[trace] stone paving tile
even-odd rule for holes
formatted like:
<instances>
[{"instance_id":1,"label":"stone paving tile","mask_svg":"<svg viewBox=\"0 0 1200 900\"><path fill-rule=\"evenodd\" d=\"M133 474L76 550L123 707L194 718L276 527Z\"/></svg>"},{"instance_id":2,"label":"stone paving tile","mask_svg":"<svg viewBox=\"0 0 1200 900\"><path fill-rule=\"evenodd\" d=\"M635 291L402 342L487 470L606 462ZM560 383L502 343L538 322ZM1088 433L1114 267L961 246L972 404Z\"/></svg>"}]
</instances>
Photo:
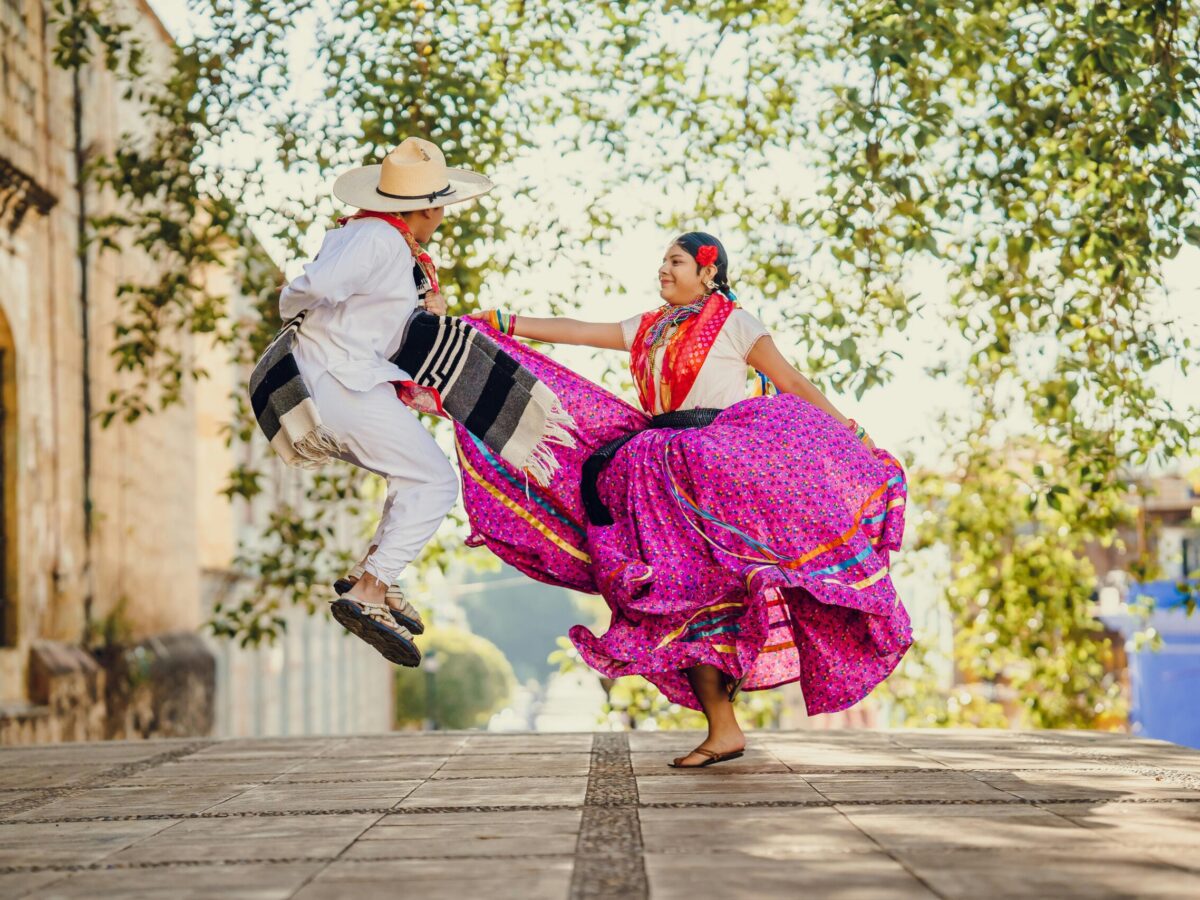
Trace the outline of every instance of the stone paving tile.
<instances>
[{"instance_id":1,"label":"stone paving tile","mask_svg":"<svg viewBox=\"0 0 1200 900\"><path fill-rule=\"evenodd\" d=\"M815 859L802 861L750 858L745 856L710 853L701 855L647 854L645 862L653 900L693 900L716 897L726 900L762 900L769 897L789 898L808 897L844 900L928 900L936 897L898 863L882 853L849 854L835 859Z\"/></svg>"},{"instance_id":2,"label":"stone paving tile","mask_svg":"<svg viewBox=\"0 0 1200 900\"><path fill-rule=\"evenodd\" d=\"M779 860L824 858L832 855L878 852L879 847L837 810L826 808L753 808L701 809L647 808L640 811L643 842L647 853L697 854L708 853L739 854L755 858Z\"/></svg>"},{"instance_id":3,"label":"stone paving tile","mask_svg":"<svg viewBox=\"0 0 1200 900\"><path fill-rule=\"evenodd\" d=\"M489 900L562 900L567 896L573 865L571 856L532 859L508 858L503 860L462 858L454 860L452 866L424 861L399 859L387 862L348 860L331 863L308 885L295 895L295 900L343 900L349 896L357 900L394 900L398 897L412 897L424 900L461 900L468 897L485 897Z\"/></svg>"},{"instance_id":4,"label":"stone paving tile","mask_svg":"<svg viewBox=\"0 0 1200 900\"><path fill-rule=\"evenodd\" d=\"M719 765L710 768L688 773L693 778L687 779L670 776L640 776L636 778L640 803L723 803L745 801L819 801L824 799L806 780L796 775L742 775L719 771Z\"/></svg>"},{"instance_id":5,"label":"stone paving tile","mask_svg":"<svg viewBox=\"0 0 1200 900\"><path fill-rule=\"evenodd\" d=\"M9 765L6 755L0 753L0 787L39 789L69 786L79 784L106 771L111 767L104 765L82 766L59 766ZM7 795L0 795L0 804L8 799Z\"/></svg>"},{"instance_id":6,"label":"stone paving tile","mask_svg":"<svg viewBox=\"0 0 1200 900\"><path fill-rule=\"evenodd\" d=\"M501 758L495 754L473 754L469 748L461 754L449 758L433 777L437 779L492 776L513 777L586 776L589 770L591 757L588 753L528 753Z\"/></svg>"},{"instance_id":7,"label":"stone paving tile","mask_svg":"<svg viewBox=\"0 0 1200 900\"><path fill-rule=\"evenodd\" d=\"M269 782L273 776L267 775L243 775L232 780L216 775L195 775L164 777L149 773L115 781L105 784L105 788L178 789L182 790L193 787L228 789L232 795Z\"/></svg>"},{"instance_id":8,"label":"stone paving tile","mask_svg":"<svg viewBox=\"0 0 1200 900\"><path fill-rule=\"evenodd\" d=\"M772 745L783 744L833 743L848 746L868 746L897 745L892 737L893 732L880 730L870 731L857 731L852 728L811 728L805 731L749 731L752 742Z\"/></svg>"},{"instance_id":9,"label":"stone paving tile","mask_svg":"<svg viewBox=\"0 0 1200 900\"><path fill-rule=\"evenodd\" d=\"M521 806L554 805L568 806L582 803L587 781L584 777L551 779L518 777L510 778L429 781L422 785L399 805L403 808L471 806Z\"/></svg>"},{"instance_id":10,"label":"stone paving tile","mask_svg":"<svg viewBox=\"0 0 1200 900\"><path fill-rule=\"evenodd\" d=\"M1027 900L1031 898L1053 898L1057 900L1098 900L1110 898L1176 898L1192 900L1200 895L1200 876L1173 868L1142 854L1130 854L1115 848L1089 854L1068 850L987 848L974 850L897 852L897 859L947 900L1010 900Z\"/></svg>"},{"instance_id":11,"label":"stone paving tile","mask_svg":"<svg viewBox=\"0 0 1200 900\"><path fill-rule=\"evenodd\" d=\"M222 758L238 756L313 756L318 755L332 748L345 739L332 737L299 738L279 737L267 738L239 738L223 740L184 758L188 759L201 758Z\"/></svg>"},{"instance_id":12,"label":"stone paving tile","mask_svg":"<svg viewBox=\"0 0 1200 900\"><path fill-rule=\"evenodd\" d=\"M307 857L330 858L343 851L380 819L381 814L371 814L184 820L163 829L106 858L105 863L156 863L219 860L264 860Z\"/></svg>"},{"instance_id":13,"label":"stone paving tile","mask_svg":"<svg viewBox=\"0 0 1200 900\"><path fill-rule=\"evenodd\" d=\"M877 748L852 748L830 743L821 743L810 745L777 746L773 748L774 755L794 772L828 772L840 769L944 769L945 764L920 753L902 747L882 745Z\"/></svg>"},{"instance_id":14,"label":"stone paving tile","mask_svg":"<svg viewBox=\"0 0 1200 900\"><path fill-rule=\"evenodd\" d=\"M1124 797L1134 797L1164 799L1200 799L1200 790L1194 790L1148 776L1120 772L1059 770L1015 773L981 776L986 783L1025 799L1041 801L1068 800L1076 798L1118 799Z\"/></svg>"},{"instance_id":15,"label":"stone paving tile","mask_svg":"<svg viewBox=\"0 0 1200 900\"><path fill-rule=\"evenodd\" d=\"M55 871L0 873L0 897L11 900L27 896L32 892L49 884L64 878L64 873Z\"/></svg>"},{"instance_id":16,"label":"stone paving tile","mask_svg":"<svg viewBox=\"0 0 1200 900\"><path fill-rule=\"evenodd\" d=\"M54 745L53 753L47 753L45 747L20 747L0 748L0 756L5 766L34 766L38 767L83 765L108 767L141 761L195 742L190 740L154 740L150 741L101 742Z\"/></svg>"},{"instance_id":17,"label":"stone paving tile","mask_svg":"<svg viewBox=\"0 0 1200 900\"><path fill-rule=\"evenodd\" d=\"M1152 804L1109 804L1051 803L1039 804L1043 809L1073 822L1106 839L1116 841L1126 846L1152 848L1187 845L1192 848L1193 857L1196 846L1200 848L1200 803L1165 802Z\"/></svg>"},{"instance_id":18,"label":"stone paving tile","mask_svg":"<svg viewBox=\"0 0 1200 900\"><path fill-rule=\"evenodd\" d=\"M21 813L7 817L5 821L18 821L91 816L167 814L176 815L202 812L245 791L244 785L216 784L204 786L165 787L161 786L126 787L102 787L78 791Z\"/></svg>"},{"instance_id":19,"label":"stone paving tile","mask_svg":"<svg viewBox=\"0 0 1200 900\"><path fill-rule=\"evenodd\" d=\"M95 862L140 840L168 828L175 823L171 819L139 822L35 823L8 824L0 827L0 867L26 867L77 864Z\"/></svg>"},{"instance_id":20,"label":"stone paving tile","mask_svg":"<svg viewBox=\"0 0 1200 900\"><path fill-rule=\"evenodd\" d=\"M1066 756L1051 746L1029 746L983 750L947 749L928 748L921 751L925 756L955 769L1005 770L1018 769L1055 769L1106 768L1104 763L1091 763L1073 756Z\"/></svg>"},{"instance_id":21,"label":"stone paving tile","mask_svg":"<svg viewBox=\"0 0 1200 900\"><path fill-rule=\"evenodd\" d=\"M628 734L628 741L631 752L635 754L641 752L665 752L677 755L683 750L699 745L706 737L706 732L693 730L672 730L668 731L633 731ZM756 745L754 732L747 735L748 750Z\"/></svg>"},{"instance_id":22,"label":"stone paving tile","mask_svg":"<svg viewBox=\"0 0 1200 900\"><path fill-rule=\"evenodd\" d=\"M1200 801L1190 777L1200 771L1200 752L1126 736L965 731L752 733L746 757L703 770L673 771L664 764L703 739L699 733L664 732L623 735L498 735L450 732L299 739L255 739L218 743L150 767L136 766L195 741L0 750L0 803L46 799L42 806L0 819L0 896L75 897L454 897L567 897L576 851L590 877L608 873L636 900L644 863L656 900L678 897L928 897L931 889L946 897L1200 897ZM213 818L104 822L39 821L103 815L183 815L207 810ZM96 783L29 797L36 778L48 786L88 778ZM114 769L130 763L138 770L119 779ZM603 856L611 847L622 847L621 859ZM455 807L514 807L489 812Z\"/></svg>"},{"instance_id":23,"label":"stone paving tile","mask_svg":"<svg viewBox=\"0 0 1200 900\"><path fill-rule=\"evenodd\" d=\"M781 749L798 747L826 746L836 749L843 749L849 747L874 750L883 747L897 747L881 732L869 732L805 731L801 732L747 731L747 752L757 751L773 753ZM706 736L706 732L693 730L669 730L671 731L647 732L632 731L628 734L629 746L634 754L649 752L663 752L677 755L702 743ZM854 734L861 739L852 741L838 735Z\"/></svg>"},{"instance_id":24,"label":"stone paving tile","mask_svg":"<svg viewBox=\"0 0 1200 900\"><path fill-rule=\"evenodd\" d=\"M201 760L196 757L190 757L182 761L166 763L139 775L171 778L177 776L221 776L227 780L240 776L263 777L273 777L282 773L293 770L307 762L305 758L290 757L213 759Z\"/></svg>"},{"instance_id":25,"label":"stone paving tile","mask_svg":"<svg viewBox=\"0 0 1200 900\"><path fill-rule=\"evenodd\" d=\"M94 900L107 897L119 897L123 900L285 900L328 863L322 861L297 863L259 863L240 865L88 871L73 874L36 892L37 900Z\"/></svg>"},{"instance_id":26,"label":"stone paving tile","mask_svg":"<svg viewBox=\"0 0 1200 900\"><path fill-rule=\"evenodd\" d=\"M393 779L428 778L444 764L448 757L442 755L420 756L375 756L355 757L340 755L322 757L302 762L277 777L281 780L293 780L303 776L330 778L364 778L389 777Z\"/></svg>"},{"instance_id":27,"label":"stone paving tile","mask_svg":"<svg viewBox=\"0 0 1200 900\"><path fill-rule=\"evenodd\" d=\"M1051 729L1042 731L1025 733L1039 739L1078 744L1117 746L1138 746L1153 751L1179 747L1166 741L1129 734L1110 732L1070 729Z\"/></svg>"},{"instance_id":28,"label":"stone paving tile","mask_svg":"<svg viewBox=\"0 0 1200 900\"><path fill-rule=\"evenodd\" d=\"M352 782L293 785L273 783L254 787L215 807L213 811L221 813L357 809L388 809L411 794L422 782L418 780L393 780L389 781Z\"/></svg>"},{"instance_id":29,"label":"stone paving tile","mask_svg":"<svg viewBox=\"0 0 1200 900\"><path fill-rule=\"evenodd\" d=\"M1052 732L1025 732L1006 729L968 728L959 730L915 728L899 728L877 732L891 740L904 746L945 746L957 744L999 744L1038 743L1042 735L1048 735ZM846 731L846 735L858 732Z\"/></svg>"},{"instance_id":30,"label":"stone paving tile","mask_svg":"<svg viewBox=\"0 0 1200 900\"><path fill-rule=\"evenodd\" d=\"M773 754L763 750L749 749L742 758L705 768L706 773L718 772L730 774L788 774L790 769ZM631 753L632 768L635 775L662 775L682 777L691 777L697 773L688 770L671 768L669 764L675 757L685 754L688 748L684 746L670 750Z\"/></svg>"},{"instance_id":31,"label":"stone paving tile","mask_svg":"<svg viewBox=\"0 0 1200 900\"><path fill-rule=\"evenodd\" d=\"M885 849L927 850L952 847L1003 848L1055 846L1079 846L1082 853L1096 853L1104 838L1078 824L1047 811L1023 805L1014 807L984 808L977 806L943 807L933 806L911 807L898 813L895 807L842 807L841 811L851 823Z\"/></svg>"},{"instance_id":32,"label":"stone paving tile","mask_svg":"<svg viewBox=\"0 0 1200 900\"><path fill-rule=\"evenodd\" d=\"M381 859L443 857L518 856L557 854L570 856L575 852L582 812L579 808L567 809L493 812L485 813L449 813L409 814L385 817L365 831L344 858Z\"/></svg>"},{"instance_id":33,"label":"stone paving tile","mask_svg":"<svg viewBox=\"0 0 1200 900\"><path fill-rule=\"evenodd\" d=\"M803 777L824 797L835 802L894 801L926 801L936 798L958 801L977 800L990 801L1013 800L1012 795L982 782L967 774L947 770L927 771L914 770L900 773L807 775Z\"/></svg>"},{"instance_id":34,"label":"stone paving tile","mask_svg":"<svg viewBox=\"0 0 1200 900\"><path fill-rule=\"evenodd\" d=\"M469 754L517 754L533 752L538 753L591 753L593 738L590 733L574 734L517 735L483 734L469 736L461 751L464 755Z\"/></svg>"},{"instance_id":35,"label":"stone paving tile","mask_svg":"<svg viewBox=\"0 0 1200 900\"><path fill-rule=\"evenodd\" d=\"M436 733L403 733L403 734L350 737L335 740L325 755L358 757L379 756L447 756L460 751L467 741L468 734Z\"/></svg>"},{"instance_id":36,"label":"stone paving tile","mask_svg":"<svg viewBox=\"0 0 1200 900\"><path fill-rule=\"evenodd\" d=\"M1200 751L1189 751L1185 753L1167 753L1152 755L1140 754L1120 757L1116 762L1125 765L1136 767L1146 767L1167 769L1200 778Z\"/></svg>"}]
</instances>

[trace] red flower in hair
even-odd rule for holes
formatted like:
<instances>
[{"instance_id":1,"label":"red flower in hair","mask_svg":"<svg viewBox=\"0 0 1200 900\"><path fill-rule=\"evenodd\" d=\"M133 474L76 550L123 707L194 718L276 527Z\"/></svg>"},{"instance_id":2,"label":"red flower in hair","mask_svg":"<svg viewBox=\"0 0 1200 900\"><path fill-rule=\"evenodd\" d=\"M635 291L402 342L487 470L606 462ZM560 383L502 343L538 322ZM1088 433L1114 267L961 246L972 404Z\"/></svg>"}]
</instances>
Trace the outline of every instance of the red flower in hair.
<instances>
[{"instance_id":1,"label":"red flower in hair","mask_svg":"<svg viewBox=\"0 0 1200 900\"><path fill-rule=\"evenodd\" d=\"M699 265L704 266L715 264L718 257L718 248L713 245L703 245L698 249L695 257Z\"/></svg>"}]
</instances>

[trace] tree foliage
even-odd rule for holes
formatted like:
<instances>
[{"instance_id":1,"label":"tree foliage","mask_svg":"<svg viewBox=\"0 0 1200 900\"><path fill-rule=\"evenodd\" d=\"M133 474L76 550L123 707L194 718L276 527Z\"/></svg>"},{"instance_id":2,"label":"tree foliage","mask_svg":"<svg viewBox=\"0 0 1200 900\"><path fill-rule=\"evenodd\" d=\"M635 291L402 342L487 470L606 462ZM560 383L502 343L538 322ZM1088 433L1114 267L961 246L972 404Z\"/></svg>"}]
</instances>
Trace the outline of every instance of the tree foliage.
<instances>
[{"instance_id":1,"label":"tree foliage","mask_svg":"<svg viewBox=\"0 0 1200 900\"><path fill-rule=\"evenodd\" d=\"M503 169L532 144L582 162L574 183L592 197L586 223L562 221L538 184L512 184L505 193L549 210L530 230L511 230L497 196L464 213L439 240L457 310L475 304L486 280L552 256L574 262L582 239L603 245L642 216L669 227L702 225L729 238L739 291L805 340L802 368L834 391L860 393L887 382L897 352L894 337L920 315L942 316L962 338L928 363L929 375L964 384L972 402L945 420L946 466L914 481L914 507L937 511L920 542L950 548L954 565L945 600L960 640L957 662L968 677L1012 692L1025 722L1046 725L1096 723L1118 708L1103 667L1108 650L1086 608L1093 574L1080 552L1087 541L1115 541L1139 468L1185 456L1199 424L1196 409L1173 409L1154 388L1159 369L1192 365L1196 347L1162 315L1163 267L1186 244L1200 244L1199 10L1181 0L1101 2L982 0L953 4L896 0L634 2L346 0L325 7L285 0L224 3L195 0L204 28L179 50L167 89L146 94L160 137L93 166L96 178L132 201L121 217L98 222L98 234L136 243L164 266L161 278L123 288L127 313L118 323L117 363L142 380L111 408L130 417L178 399L180 382L193 374L177 342L191 333L221 334L244 360L273 328L274 274L237 214L245 208L291 254L310 225L335 211L311 192L279 195L262 174L273 166L306 185L339 167L375 157L405 134L422 134L485 169ZM289 567L333 552L325 526L297 529L294 510L279 510L268 545L306 548L246 559L263 581L263 606L227 620L229 633L270 633L270 604L298 598L319 578ZM230 327L229 310L193 276L218 258L237 269L262 307ZM311 32L322 87L315 96L298 91L288 43ZM104 24L95 1L66 9L119 62L120 30ZM932 267L948 286L944 298L916 296L911 277L916 266ZM263 148L253 163L232 164L221 148L249 137ZM262 482L260 470L235 472L229 493L250 497ZM598 171L582 164L600 148L606 164ZM221 232L233 233L234 258L220 248ZM77 40L61 63L80 65ZM243 409L234 438L251 434Z\"/></svg>"},{"instance_id":2,"label":"tree foliage","mask_svg":"<svg viewBox=\"0 0 1200 900\"><path fill-rule=\"evenodd\" d=\"M512 667L502 652L489 641L462 629L434 624L422 639L425 669L401 669L396 672L396 700L395 725L399 728L416 726L432 720L440 728L463 729L484 726L491 715L501 710L510 701L516 680ZM430 670L429 661L431 657L437 660L436 673Z\"/></svg>"}]
</instances>

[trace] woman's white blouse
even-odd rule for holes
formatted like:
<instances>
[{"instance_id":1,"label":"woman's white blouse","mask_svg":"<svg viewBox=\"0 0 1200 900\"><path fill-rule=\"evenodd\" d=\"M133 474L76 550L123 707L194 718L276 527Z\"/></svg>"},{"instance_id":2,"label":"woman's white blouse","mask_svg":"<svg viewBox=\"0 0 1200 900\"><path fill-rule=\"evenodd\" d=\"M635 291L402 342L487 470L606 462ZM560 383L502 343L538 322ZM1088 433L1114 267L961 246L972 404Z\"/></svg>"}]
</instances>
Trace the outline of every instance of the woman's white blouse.
<instances>
[{"instance_id":1,"label":"woman's white blouse","mask_svg":"<svg viewBox=\"0 0 1200 900\"><path fill-rule=\"evenodd\" d=\"M731 313L722 327L700 370L696 380L678 409L711 408L723 409L747 398L749 391L748 364L746 360L757 341L770 333L764 324L749 312L739 308ZM626 349L631 349L642 319L640 315L620 322ZM656 357L654 375L656 382L660 379L665 355L661 350ZM657 414L664 411L656 408L650 412ZM658 397L656 392L655 401L657 406Z\"/></svg>"},{"instance_id":2,"label":"woman's white blouse","mask_svg":"<svg viewBox=\"0 0 1200 900\"><path fill-rule=\"evenodd\" d=\"M299 332L295 354L302 373L310 388L322 372L328 372L349 390L367 391L384 382L409 379L409 375L388 360L398 350L404 326L419 302L413 274L413 257L405 239L394 227L380 219L357 219L327 233L316 258L304 266L304 272L282 290L279 309L285 322L303 310L309 310Z\"/></svg>"}]
</instances>

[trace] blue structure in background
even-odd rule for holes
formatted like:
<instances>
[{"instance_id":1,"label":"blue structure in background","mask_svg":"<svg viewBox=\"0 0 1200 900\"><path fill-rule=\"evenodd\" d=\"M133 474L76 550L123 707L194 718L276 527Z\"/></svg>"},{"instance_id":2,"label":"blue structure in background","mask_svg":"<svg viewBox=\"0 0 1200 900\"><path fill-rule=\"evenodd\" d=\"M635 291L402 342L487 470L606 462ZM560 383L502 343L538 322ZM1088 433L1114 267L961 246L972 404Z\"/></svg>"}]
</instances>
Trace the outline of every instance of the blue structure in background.
<instances>
[{"instance_id":1,"label":"blue structure in background","mask_svg":"<svg viewBox=\"0 0 1200 900\"><path fill-rule=\"evenodd\" d=\"M1189 617L1185 607L1186 596L1180 592L1176 581L1165 580L1131 586L1128 596L1132 602L1147 595L1155 600L1154 611L1147 621L1131 615L1101 616L1104 622L1127 638L1148 627L1155 629L1162 638L1162 646L1156 650L1148 647L1138 651L1129 648L1128 653L1132 699L1131 719L1136 733L1142 736L1171 741L1185 746L1200 748L1200 609Z\"/></svg>"}]
</instances>

